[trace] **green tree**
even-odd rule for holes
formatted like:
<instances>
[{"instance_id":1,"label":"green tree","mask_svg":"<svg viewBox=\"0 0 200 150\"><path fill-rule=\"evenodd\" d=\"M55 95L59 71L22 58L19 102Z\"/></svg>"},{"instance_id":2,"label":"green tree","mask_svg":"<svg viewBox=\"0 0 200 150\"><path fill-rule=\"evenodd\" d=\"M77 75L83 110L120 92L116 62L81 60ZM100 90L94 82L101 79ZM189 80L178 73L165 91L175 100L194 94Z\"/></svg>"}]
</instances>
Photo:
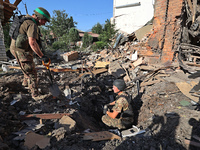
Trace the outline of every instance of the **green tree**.
<instances>
[{"instance_id":1,"label":"green tree","mask_svg":"<svg viewBox=\"0 0 200 150\"><path fill-rule=\"evenodd\" d=\"M77 29L73 28L71 28L69 32L69 41L75 43L79 40L79 33Z\"/></svg>"},{"instance_id":2,"label":"green tree","mask_svg":"<svg viewBox=\"0 0 200 150\"><path fill-rule=\"evenodd\" d=\"M95 33L99 34L103 33L103 26L99 23L98 23L92 27L92 32Z\"/></svg>"},{"instance_id":3,"label":"green tree","mask_svg":"<svg viewBox=\"0 0 200 150\"><path fill-rule=\"evenodd\" d=\"M50 31L47 27L43 26L38 27L40 28L41 35L42 49L43 53L46 48L47 46L47 40L50 36L48 35L50 35Z\"/></svg>"},{"instance_id":4,"label":"green tree","mask_svg":"<svg viewBox=\"0 0 200 150\"><path fill-rule=\"evenodd\" d=\"M7 25L3 26L4 40L5 45L6 49L9 49L11 42L11 37L9 35L10 23L6 23L6 24Z\"/></svg>"},{"instance_id":5,"label":"green tree","mask_svg":"<svg viewBox=\"0 0 200 150\"><path fill-rule=\"evenodd\" d=\"M85 32L82 40L83 42L83 47L85 47L85 48L89 46L91 43L92 45L93 37L86 32Z\"/></svg>"},{"instance_id":6,"label":"green tree","mask_svg":"<svg viewBox=\"0 0 200 150\"><path fill-rule=\"evenodd\" d=\"M103 33L101 35L100 33L99 40L101 41L109 43L112 42L110 40L112 39L117 32L117 30L115 30L115 24L111 24L109 20L107 19L105 22L105 24L103 29Z\"/></svg>"},{"instance_id":7,"label":"green tree","mask_svg":"<svg viewBox=\"0 0 200 150\"><path fill-rule=\"evenodd\" d=\"M49 26L50 30L52 30L54 34L58 37L62 37L64 34L68 34L70 29L73 27L76 27L74 26L78 23L74 22L73 17L70 17L69 19L67 12L66 14L64 9L63 11L58 10L54 10L53 12L54 16L51 19L50 25Z\"/></svg>"}]
</instances>

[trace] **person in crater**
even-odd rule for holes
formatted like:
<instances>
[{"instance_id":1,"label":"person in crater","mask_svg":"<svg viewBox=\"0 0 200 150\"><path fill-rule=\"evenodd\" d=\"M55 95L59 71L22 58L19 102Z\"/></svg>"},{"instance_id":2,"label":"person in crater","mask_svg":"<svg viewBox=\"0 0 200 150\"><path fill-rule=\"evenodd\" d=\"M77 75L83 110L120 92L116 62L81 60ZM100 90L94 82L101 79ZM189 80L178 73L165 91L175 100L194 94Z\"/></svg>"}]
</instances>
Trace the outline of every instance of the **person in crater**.
<instances>
[{"instance_id":1,"label":"person in crater","mask_svg":"<svg viewBox=\"0 0 200 150\"><path fill-rule=\"evenodd\" d=\"M130 103L131 102L131 98L129 98L128 94L124 91L126 87L124 80L120 79L116 79L113 83L113 90L117 95L116 100L104 106L104 114L106 114L102 116L102 122L111 128L117 128L120 130L129 128L132 126L134 119L134 115L132 107ZM113 106L110 111L110 106Z\"/></svg>"}]
</instances>

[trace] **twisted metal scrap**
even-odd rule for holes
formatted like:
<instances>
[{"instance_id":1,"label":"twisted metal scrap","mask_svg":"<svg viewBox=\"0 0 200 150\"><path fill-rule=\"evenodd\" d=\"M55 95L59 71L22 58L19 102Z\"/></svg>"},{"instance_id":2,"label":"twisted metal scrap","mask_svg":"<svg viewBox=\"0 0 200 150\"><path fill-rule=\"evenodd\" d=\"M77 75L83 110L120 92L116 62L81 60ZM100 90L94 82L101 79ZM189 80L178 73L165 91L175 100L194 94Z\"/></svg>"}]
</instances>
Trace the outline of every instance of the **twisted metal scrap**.
<instances>
[{"instance_id":1,"label":"twisted metal scrap","mask_svg":"<svg viewBox=\"0 0 200 150\"><path fill-rule=\"evenodd\" d=\"M200 47L198 46L185 43L181 43L178 48L176 52L175 50L175 53L178 53L178 60L180 67L181 67L186 71L191 74L192 74L197 71L194 70L194 69L184 64L182 60L184 58L181 56L185 55L186 56L188 54L196 53L197 55L197 52L200 56Z\"/></svg>"}]
</instances>

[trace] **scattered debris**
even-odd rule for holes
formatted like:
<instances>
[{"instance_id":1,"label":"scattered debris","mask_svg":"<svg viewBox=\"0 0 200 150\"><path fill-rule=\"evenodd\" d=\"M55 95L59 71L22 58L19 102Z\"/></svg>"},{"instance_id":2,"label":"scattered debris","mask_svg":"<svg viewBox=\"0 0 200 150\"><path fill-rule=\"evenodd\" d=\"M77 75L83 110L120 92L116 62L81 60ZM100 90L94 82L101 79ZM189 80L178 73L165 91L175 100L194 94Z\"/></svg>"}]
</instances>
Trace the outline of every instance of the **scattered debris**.
<instances>
[{"instance_id":1,"label":"scattered debris","mask_svg":"<svg viewBox=\"0 0 200 150\"><path fill-rule=\"evenodd\" d=\"M121 139L121 137L112 133L108 131L102 131L100 132L94 132L88 133L84 133L83 140L90 140L95 141L110 140L117 139Z\"/></svg>"}]
</instances>

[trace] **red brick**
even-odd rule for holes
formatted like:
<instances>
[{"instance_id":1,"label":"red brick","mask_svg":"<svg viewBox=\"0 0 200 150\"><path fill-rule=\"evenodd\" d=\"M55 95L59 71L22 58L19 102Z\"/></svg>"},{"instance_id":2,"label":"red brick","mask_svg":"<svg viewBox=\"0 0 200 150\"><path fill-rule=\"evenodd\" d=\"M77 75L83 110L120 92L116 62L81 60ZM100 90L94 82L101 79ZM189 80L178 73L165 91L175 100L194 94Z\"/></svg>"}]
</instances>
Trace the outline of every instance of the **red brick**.
<instances>
[{"instance_id":1,"label":"red brick","mask_svg":"<svg viewBox=\"0 0 200 150\"><path fill-rule=\"evenodd\" d=\"M66 62L78 59L78 52L76 51L71 51L63 54L63 58Z\"/></svg>"},{"instance_id":2,"label":"red brick","mask_svg":"<svg viewBox=\"0 0 200 150\"><path fill-rule=\"evenodd\" d=\"M173 49L177 41L177 38L173 38L176 36L177 32L180 27L180 25L177 21L177 19L176 17L181 15L182 8L184 0L170 0L167 7L167 0L157 0L155 3L154 19L153 24L154 31L149 37L147 44L148 49L152 48L153 49L161 49L162 54L159 55L163 57L160 60L163 62L174 59L173 58ZM152 57L150 62L154 62L153 61ZM166 14L167 12L167 17L165 20Z\"/></svg>"}]
</instances>

